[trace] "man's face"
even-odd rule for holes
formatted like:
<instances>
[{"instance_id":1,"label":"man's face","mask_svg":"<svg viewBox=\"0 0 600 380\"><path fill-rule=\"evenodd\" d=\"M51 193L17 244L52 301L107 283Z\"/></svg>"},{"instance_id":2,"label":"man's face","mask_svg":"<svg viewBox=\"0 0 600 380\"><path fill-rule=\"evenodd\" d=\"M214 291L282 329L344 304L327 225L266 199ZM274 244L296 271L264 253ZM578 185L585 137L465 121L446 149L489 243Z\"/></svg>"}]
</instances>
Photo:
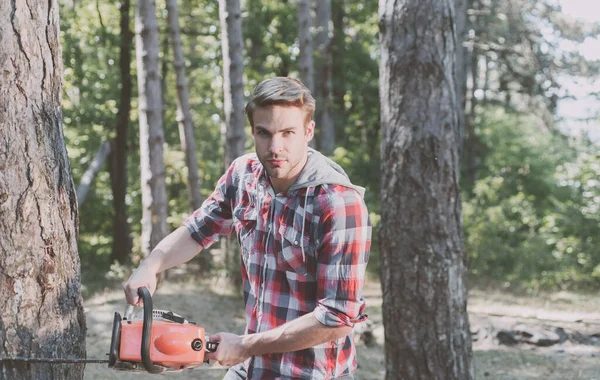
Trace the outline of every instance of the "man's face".
<instances>
[{"instance_id":1,"label":"man's face","mask_svg":"<svg viewBox=\"0 0 600 380\"><path fill-rule=\"evenodd\" d=\"M256 108L253 114L254 129L253 134L257 156L268 174L277 192L285 191L293 184L306 162L307 156L308 142L312 139L314 131L314 120L305 125L305 111L297 107L274 106L267 108Z\"/></svg>"}]
</instances>

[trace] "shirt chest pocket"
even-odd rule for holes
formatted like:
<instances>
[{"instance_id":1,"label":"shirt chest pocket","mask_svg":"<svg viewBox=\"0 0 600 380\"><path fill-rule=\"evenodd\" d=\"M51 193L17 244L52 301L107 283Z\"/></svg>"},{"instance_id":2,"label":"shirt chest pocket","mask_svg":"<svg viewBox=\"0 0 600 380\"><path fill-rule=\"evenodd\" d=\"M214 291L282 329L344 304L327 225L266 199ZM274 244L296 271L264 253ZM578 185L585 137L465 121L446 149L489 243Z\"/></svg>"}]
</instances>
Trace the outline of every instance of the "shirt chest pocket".
<instances>
[{"instance_id":1,"label":"shirt chest pocket","mask_svg":"<svg viewBox=\"0 0 600 380\"><path fill-rule=\"evenodd\" d=\"M249 261L253 250L256 232L257 222L257 209L253 206L247 206L245 207L239 207L235 209L233 213L234 219L234 226L240 247L243 261L247 269L248 269L250 263Z\"/></svg>"},{"instance_id":2,"label":"shirt chest pocket","mask_svg":"<svg viewBox=\"0 0 600 380\"><path fill-rule=\"evenodd\" d=\"M314 245L306 234L303 235L299 226L287 226L283 225L280 227L281 237L281 241L279 245L278 263L287 271L291 271L301 276L306 276L311 262L314 260Z\"/></svg>"}]
</instances>

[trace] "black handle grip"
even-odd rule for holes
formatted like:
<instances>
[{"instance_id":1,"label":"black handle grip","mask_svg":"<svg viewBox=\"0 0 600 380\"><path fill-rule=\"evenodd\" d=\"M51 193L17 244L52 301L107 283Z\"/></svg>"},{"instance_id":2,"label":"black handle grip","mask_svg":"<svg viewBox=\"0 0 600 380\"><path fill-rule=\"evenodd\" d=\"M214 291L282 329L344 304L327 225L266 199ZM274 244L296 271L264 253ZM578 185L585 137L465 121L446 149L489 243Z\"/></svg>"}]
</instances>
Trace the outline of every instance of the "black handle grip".
<instances>
[{"instance_id":1,"label":"black handle grip","mask_svg":"<svg viewBox=\"0 0 600 380\"><path fill-rule=\"evenodd\" d=\"M218 347L219 343L220 342L216 342L206 341L206 343L205 348L207 352L211 352L211 353L216 351ZM205 363L209 364L210 363L208 359L205 359L204 362Z\"/></svg>"},{"instance_id":2,"label":"black handle grip","mask_svg":"<svg viewBox=\"0 0 600 380\"><path fill-rule=\"evenodd\" d=\"M142 362L144 367L149 373L156 374L163 372L164 368L163 367L154 365L150 357L150 346L152 326L152 314L153 308L152 299L149 290L145 287L138 288L138 293L143 301L144 313L142 333L141 352Z\"/></svg>"},{"instance_id":3,"label":"black handle grip","mask_svg":"<svg viewBox=\"0 0 600 380\"><path fill-rule=\"evenodd\" d=\"M211 353L216 351L218 347L219 343L220 342L215 342L207 341L206 344L206 351L211 352Z\"/></svg>"}]
</instances>

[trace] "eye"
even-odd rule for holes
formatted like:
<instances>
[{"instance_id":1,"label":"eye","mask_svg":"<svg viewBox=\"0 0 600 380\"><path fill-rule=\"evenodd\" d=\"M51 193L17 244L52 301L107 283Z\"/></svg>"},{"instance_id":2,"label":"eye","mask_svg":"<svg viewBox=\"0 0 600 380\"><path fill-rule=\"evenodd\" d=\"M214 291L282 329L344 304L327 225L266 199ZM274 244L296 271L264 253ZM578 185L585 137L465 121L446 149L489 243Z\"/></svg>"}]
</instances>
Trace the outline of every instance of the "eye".
<instances>
[{"instance_id":1,"label":"eye","mask_svg":"<svg viewBox=\"0 0 600 380\"><path fill-rule=\"evenodd\" d=\"M259 129L257 132L258 135L262 137L265 137L269 135L267 131L263 129Z\"/></svg>"},{"instance_id":2,"label":"eye","mask_svg":"<svg viewBox=\"0 0 600 380\"><path fill-rule=\"evenodd\" d=\"M283 134L285 136L290 136L295 132L291 131L284 131Z\"/></svg>"}]
</instances>

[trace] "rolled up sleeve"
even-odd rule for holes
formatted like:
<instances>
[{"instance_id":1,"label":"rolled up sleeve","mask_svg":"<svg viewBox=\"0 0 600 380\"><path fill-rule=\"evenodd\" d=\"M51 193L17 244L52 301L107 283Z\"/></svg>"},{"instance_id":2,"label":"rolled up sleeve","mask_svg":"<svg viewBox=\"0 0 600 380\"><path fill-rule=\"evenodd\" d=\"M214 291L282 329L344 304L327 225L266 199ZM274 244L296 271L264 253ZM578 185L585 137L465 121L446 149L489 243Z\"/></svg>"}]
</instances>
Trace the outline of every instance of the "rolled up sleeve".
<instances>
[{"instance_id":1,"label":"rolled up sleeve","mask_svg":"<svg viewBox=\"0 0 600 380\"><path fill-rule=\"evenodd\" d=\"M188 230L193 238L205 249L209 247L219 240L220 235L230 235L233 229L232 210L230 198L228 195L235 191L234 175L235 171L235 161L223 176L219 180L214 191L203 203L200 208L196 210L185 220L183 224Z\"/></svg>"},{"instance_id":2,"label":"rolled up sleeve","mask_svg":"<svg viewBox=\"0 0 600 380\"><path fill-rule=\"evenodd\" d=\"M372 229L366 207L361 197L356 191L349 189L344 189L341 194L337 193L329 198L323 213L324 217L321 226L322 235L318 250L317 289L317 305L314 312L315 316L322 324L333 327L352 326L357 323L365 321L368 316L364 313L365 307L365 301L362 297L362 290L364 285L366 268L369 256Z\"/></svg>"}]
</instances>

